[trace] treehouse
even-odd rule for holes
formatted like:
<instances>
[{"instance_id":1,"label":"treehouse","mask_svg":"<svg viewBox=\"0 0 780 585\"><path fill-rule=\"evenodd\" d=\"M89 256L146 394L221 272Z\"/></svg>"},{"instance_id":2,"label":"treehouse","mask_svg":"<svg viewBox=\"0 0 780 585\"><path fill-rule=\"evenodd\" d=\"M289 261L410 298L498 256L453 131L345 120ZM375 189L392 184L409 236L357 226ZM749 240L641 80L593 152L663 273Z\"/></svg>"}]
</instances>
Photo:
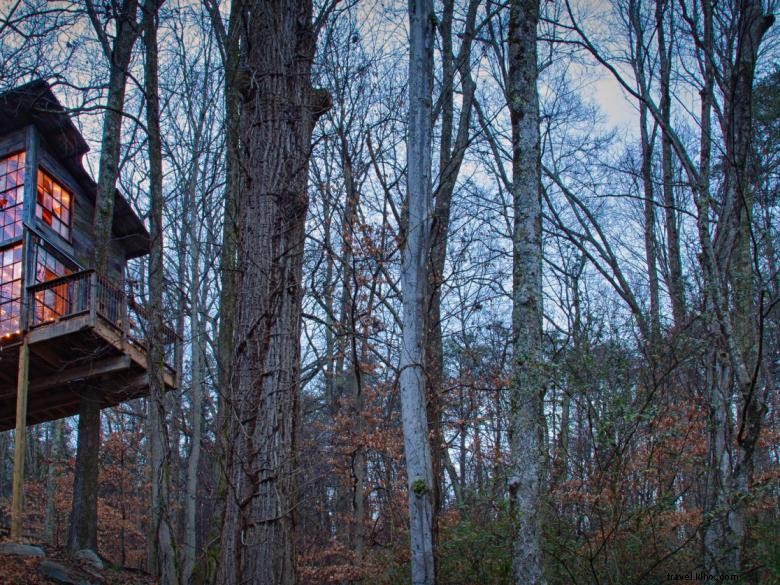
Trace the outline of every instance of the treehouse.
<instances>
[{"instance_id":1,"label":"treehouse","mask_svg":"<svg viewBox=\"0 0 780 585\"><path fill-rule=\"evenodd\" d=\"M45 82L37 81L0 94L0 432L19 424L33 424L77 414L82 395L98 396L102 408L148 394L147 349L144 333L147 321L143 307L133 301L125 289L126 262L150 252L150 235L125 198L116 191L108 268L104 274L94 269L95 241L93 222L97 186L82 166L82 157L89 147ZM166 327L166 363L171 364L176 335ZM164 376L166 387L175 386L174 370L166 364ZM25 420L23 398L23 391L27 398Z\"/></svg>"}]
</instances>

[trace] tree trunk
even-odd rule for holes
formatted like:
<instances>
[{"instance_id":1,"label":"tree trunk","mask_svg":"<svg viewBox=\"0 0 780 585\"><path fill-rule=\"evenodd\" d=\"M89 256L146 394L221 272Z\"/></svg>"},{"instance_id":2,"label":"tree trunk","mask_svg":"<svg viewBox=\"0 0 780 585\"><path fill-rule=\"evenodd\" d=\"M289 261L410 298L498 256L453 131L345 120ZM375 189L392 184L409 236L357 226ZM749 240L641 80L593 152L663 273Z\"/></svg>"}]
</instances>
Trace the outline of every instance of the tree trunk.
<instances>
[{"instance_id":1,"label":"tree trunk","mask_svg":"<svg viewBox=\"0 0 780 585\"><path fill-rule=\"evenodd\" d=\"M136 21L138 5L138 0L124 0L116 15L117 33L112 47L109 49L107 36L100 24L92 1L88 1L88 10L97 34L103 44L103 49L110 63L110 71L108 96L103 123L98 184L94 222L96 247L95 252L96 269L106 271L113 220L113 213L116 185L119 174L119 164L121 145L121 131L125 93L125 87L132 50L141 28Z\"/></svg>"},{"instance_id":2,"label":"tree trunk","mask_svg":"<svg viewBox=\"0 0 780 585\"><path fill-rule=\"evenodd\" d=\"M149 304L149 322L146 334L148 350L148 365L150 392L149 410L151 454L152 496L152 522L153 538L151 568L167 584L179 583L176 551L173 541L174 533L170 505L171 455L166 416L164 373L165 364L163 310L164 273L163 258L163 197L162 148L161 144L157 54L157 16L162 0L147 0L144 6L144 37L146 53L145 80L148 144L150 171L150 196L151 204L150 223L151 245L148 276Z\"/></svg>"},{"instance_id":3,"label":"tree trunk","mask_svg":"<svg viewBox=\"0 0 780 585\"><path fill-rule=\"evenodd\" d=\"M656 0L656 32L658 44L660 86L661 134L662 184L666 234L667 276L667 284L671 303L674 326L677 330L683 326L686 314L685 301L685 292L681 256L681 245L675 196L673 182L674 177L673 172L672 142L669 133L671 125L671 38L667 45L665 15L669 0ZM670 23L668 31L674 30Z\"/></svg>"},{"instance_id":4,"label":"tree trunk","mask_svg":"<svg viewBox=\"0 0 780 585\"><path fill-rule=\"evenodd\" d=\"M68 547L72 553L84 549L97 550L97 511L98 455L100 444L100 408L97 396L88 390L82 393L80 401L76 459L74 474L73 497L69 526Z\"/></svg>"},{"instance_id":5,"label":"tree trunk","mask_svg":"<svg viewBox=\"0 0 780 585\"><path fill-rule=\"evenodd\" d=\"M439 27L442 45L441 136L439 163L439 183L435 192L435 202L431 225L431 236L427 277L428 291L424 330L424 361L426 368L426 397L427 415L432 446L432 464L434 477L433 492L433 522L434 550L438 545L438 519L443 503L444 480L443 471L448 457L441 428L442 407L441 400L444 371L441 314L441 293L444 276L452 197L468 143L475 84L471 76L471 50L477 10L479 3L475 0L469 2L460 51L457 56L453 54L452 27L454 4L453 0L447 0L443 6L441 23ZM455 71L460 74L462 89L462 103L457 129L454 125Z\"/></svg>"},{"instance_id":6,"label":"tree trunk","mask_svg":"<svg viewBox=\"0 0 780 585\"><path fill-rule=\"evenodd\" d=\"M193 154L187 185L186 233L182 236L189 244L184 246L190 250L190 280L189 284L190 328L192 339L191 364L191 378L189 420L190 434L190 450L187 460L186 472L182 564L182 583L189 583L194 570L198 550L196 516L198 489L197 476L199 467L202 435L202 419L203 385L205 356L204 348L206 333L201 319L202 297L206 285L201 280L200 260L201 246L199 239L198 219L196 212L198 205L196 196L200 166L200 143L202 123L205 112L205 108L200 115L201 124L195 136Z\"/></svg>"},{"instance_id":7,"label":"tree trunk","mask_svg":"<svg viewBox=\"0 0 780 585\"><path fill-rule=\"evenodd\" d=\"M327 96L311 86L311 67L317 38L312 26L312 5L310 1L272 0L242 11L242 62L234 81L240 93L240 170L238 178L237 261L235 324L229 393L223 398L229 438L224 455L227 498L216 581L222 585L252 582L273 585L286 585L296 583L294 539L296 496L295 470L298 429L302 271L305 220L308 204L307 185L311 135L316 119L327 108Z\"/></svg>"},{"instance_id":8,"label":"tree trunk","mask_svg":"<svg viewBox=\"0 0 780 585\"><path fill-rule=\"evenodd\" d=\"M95 236L95 268L99 271L106 272L113 220L113 208L119 168L122 117L125 95L125 83L133 46L140 30L136 22L137 0L125 0L119 8L116 18L117 33L112 48L108 44L108 38L101 26L92 1L87 2L88 13L102 45L110 66L108 94L103 123L95 214L93 220ZM75 552L83 548L97 549L97 503L98 463L100 440L100 412L97 406L91 402L82 406L80 411L77 452L68 543L70 550Z\"/></svg>"},{"instance_id":9,"label":"tree trunk","mask_svg":"<svg viewBox=\"0 0 780 585\"><path fill-rule=\"evenodd\" d=\"M403 301L403 334L400 367L400 383L403 433L407 472L411 546L411 572L413 585L432 585L435 580L434 554L432 526L434 481L425 400L425 371L423 361L423 335L432 204L431 161L431 101L433 81L433 25L435 17L431 0L416 0L409 3L410 30L409 101L407 151L408 168L407 179L408 223L402 253L401 277Z\"/></svg>"},{"instance_id":10,"label":"tree trunk","mask_svg":"<svg viewBox=\"0 0 780 585\"><path fill-rule=\"evenodd\" d=\"M222 244L220 256L220 268L221 286L219 303L220 309L216 357L218 372L218 400L216 430L216 440L218 452L223 454L224 460L216 457L214 463L214 474L218 478L216 492L218 504L208 536L208 542L219 542L221 535L227 503L227 480L225 472L232 434L230 425L234 419L228 411L227 399L231 380L238 272L237 264L238 244L238 178L240 169L239 148L239 129L240 109L237 79L240 55L239 44L242 27L243 0L232 0L229 24L226 32L217 4L208 4L214 30L223 32L221 39L223 44L222 57L225 70L224 93L225 119L225 170L226 176ZM211 583L216 579L214 563L207 563L203 571L207 576L207 581Z\"/></svg>"},{"instance_id":11,"label":"tree trunk","mask_svg":"<svg viewBox=\"0 0 780 585\"><path fill-rule=\"evenodd\" d=\"M51 545L54 545L56 536L55 515L56 486L58 475L58 467L60 456L60 449L62 441L62 432L63 420L59 419L48 424L47 458L48 460L46 480L46 503L44 525L44 541Z\"/></svg>"},{"instance_id":12,"label":"tree trunk","mask_svg":"<svg viewBox=\"0 0 780 585\"><path fill-rule=\"evenodd\" d=\"M713 362L712 441L710 448L718 474L713 484L709 522L705 534L707 568L709 572L740 573L743 562L743 548L746 535L746 502L750 493L756 446L766 408L766 386L760 375L762 363L759 322L764 316L757 310L750 234L752 219L753 196L748 175L753 130L752 103L755 68L762 38L774 21L774 16L764 14L761 1L745 0L738 5L736 47L733 65L724 69L726 80L721 126L725 145L725 162L723 206L712 245L711 265L718 267L708 274L710 287L719 293L713 300L718 327L716 332L726 345ZM732 401L736 403L735 426L731 429ZM733 306L726 305L729 291ZM735 438L737 443L733 449L729 443ZM723 443L724 450L719 453L719 443Z\"/></svg>"},{"instance_id":13,"label":"tree trunk","mask_svg":"<svg viewBox=\"0 0 780 585\"><path fill-rule=\"evenodd\" d=\"M644 35L644 25L642 21L639 2L632 0L628 6L630 26L633 30L634 43L632 65L641 97L639 101L639 114L641 157L642 194L644 218L644 241L649 289L649 339L645 340L652 347L658 342L660 335L660 310L658 264L658 250L655 226L655 200L652 169L653 143L648 126L648 109L647 102L649 91L646 73L646 62L648 57ZM654 352L650 350L649 355L653 356Z\"/></svg>"},{"instance_id":14,"label":"tree trunk","mask_svg":"<svg viewBox=\"0 0 780 585\"><path fill-rule=\"evenodd\" d=\"M510 467L508 480L514 533L513 552L513 566L514 582L521 585L544 583L540 545L540 505L543 476L542 461L542 404L544 388L542 345L542 271L541 208L541 160L540 149L536 33L539 15L539 0L513 0L510 7L508 50L509 71L508 100L512 126L514 223L513 248L513 369L511 387Z\"/></svg>"}]
</instances>

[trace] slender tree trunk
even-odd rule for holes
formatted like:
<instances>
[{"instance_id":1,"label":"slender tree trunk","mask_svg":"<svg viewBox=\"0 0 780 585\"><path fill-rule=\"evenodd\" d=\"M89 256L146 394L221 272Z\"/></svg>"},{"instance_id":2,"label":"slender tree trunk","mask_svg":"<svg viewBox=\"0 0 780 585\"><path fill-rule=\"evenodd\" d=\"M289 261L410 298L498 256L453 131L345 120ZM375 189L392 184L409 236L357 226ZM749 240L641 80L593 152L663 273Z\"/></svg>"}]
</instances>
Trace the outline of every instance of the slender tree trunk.
<instances>
[{"instance_id":1,"label":"slender tree trunk","mask_svg":"<svg viewBox=\"0 0 780 585\"><path fill-rule=\"evenodd\" d=\"M352 483L350 500L353 526L352 543L359 557L362 553L365 543L366 508L366 458L362 438L364 432L363 415L363 401L360 359L358 347L358 323L357 308L355 300L358 288L354 265L354 243L358 228L358 211L360 195L355 178L353 165L346 134L342 127L339 131L341 161L346 193L341 236L343 251L341 260L343 281L342 285L340 325L341 335L337 372L343 388L338 394L342 397L348 397L350 402L348 416L354 423L353 433L357 440L351 445L354 449L350 466Z\"/></svg>"},{"instance_id":2,"label":"slender tree trunk","mask_svg":"<svg viewBox=\"0 0 780 585\"><path fill-rule=\"evenodd\" d=\"M108 96L103 124L96 207L93 223L95 234L95 266L99 271L106 272L113 219L113 212L116 184L119 172L119 159L121 143L121 127L128 65L139 30L136 20L138 0L125 0L119 8L116 19L117 31L112 48L108 44L108 39L97 18L93 2L87 2L87 9L110 64ZM97 503L98 463L100 439L100 408L89 398L84 398L85 402L80 409L77 452L68 544L69 549L74 552L84 548L97 549Z\"/></svg>"},{"instance_id":3,"label":"slender tree trunk","mask_svg":"<svg viewBox=\"0 0 780 585\"><path fill-rule=\"evenodd\" d=\"M110 71L107 103L104 116L98 176L98 184L94 222L96 246L95 252L96 268L105 271L107 265L112 226L116 185L119 174L119 165L121 145L121 131L125 94L125 88L133 46L140 33L140 27L137 21L138 0L123 0L116 17L117 33L109 53L106 34L102 29L95 12L92 1L88 1L88 9L97 33L104 43L104 50L110 62Z\"/></svg>"},{"instance_id":4,"label":"slender tree trunk","mask_svg":"<svg viewBox=\"0 0 780 585\"><path fill-rule=\"evenodd\" d=\"M644 243L649 286L649 313L650 337L647 341L652 345L658 342L660 335L660 310L657 241L655 227L655 200L652 168L653 146L648 125L648 107L646 102L649 90L646 75L647 52L644 37L644 26L641 19L640 6L638 0L632 0L629 4L629 19L634 35L633 64L634 72L642 99L639 99L642 189L644 218Z\"/></svg>"},{"instance_id":5,"label":"slender tree trunk","mask_svg":"<svg viewBox=\"0 0 780 585\"><path fill-rule=\"evenodd\" d=\"M157 16L162 0L147 0L143 8L144 38L146 53L145 80L148 144L150 171L150 191L151 209L150 218L151 250L148 275L149 303L149 320L147 337L150 392L149 409L151 453L153 554L151 566L154 572L160 575L165 584L179 583L178 565L173 541L174 531L170 508L171 452L166 418L164 372L165 368L163 306L164 276L163 255L163 193L162 154L158 84L157 43Z\"/></svg>"},{"instance_id":6,"label":"slender tree trunk","mask_svg":"<svg viewBox=\"0 0 780 585\"><path fill-rule=\"evenodd\" d=\"M49 436L47 443L47 457L48 461L46 481L46 503L44 525L44 540L51 545L55 545L55 514L56 486L58 475L58 467L60 456L60 449L62 441L62 428L63 422L61 418L48 424Z\"/></svg>"},{"instance_id":7,"label":"slender tree trunk","mask_svg":"<svg viewBox=\"0 0 780 585\"><path fill-rule=\"evenodd\" d=\"M762 310L757 312L751 243L753 195L748 174L753 130L752 103L755 68L762 38L774 21L774 16L764 14L761 1L743 0L737 6L737 30L734 62L727 70L721 126L725 145L725 162L723 207L713 242L712 264L718 268L711 275L712 288L722 287L714 301L718 323L717 334L727 347L716 357L713 409L713 456L717 458L718 441L735 441L737 445L724 444L728 459L721 454L719 475L713 487L717 488L710 502L715 505L705 534L707 569L713 572L739 573L742 568L746 529L746 504L751 488L755 452L766 408L767 387L761 377L762 363L759 323L763 318ZM730 291L732 306L727 305ZM732 410L736 413L732 427Z\"/></svg>"},{"instance_id":8,"label":"slender tree trunk","mask_svg":"<svg viewBox=\"0 0 780 585\"><path fill-rule=\"evenodd\" d=\"M195 211L197 207L196 198L199 164L197 149L187 187L189 200L186 237L189 241L191 259L190 264L190 328L192 336L191 381L189 418L190 426L190 451L187 459L184 516L184 526L182 559L182 583L189 583L194 569L198 549L197 544L196 516L198 489L198 471L200 458L202 431L203 375L205 357L204 353L205 333L201 318L202 305L201 301L204 285L201 281L200 260L201 245L198 236L198 221ZM199 143L196 139L196 149Z\"/></svg>"},{"instance_id":9,"label":"slender tree trunk","mask_svg":"<svg viewBox=\"0 0 780 585\"><path fill-rule=\"evenodd\" d=\"M536 33L539 15L539 0L513 0L510 6L508 61L509 66L508 100L512 126L514 225L513 316L513 371L510 391L512 399L509 479L510 503L514 527L513 560L514 582L520 585L544 584L540 546L540 514L543 477L542 404L544 389L542 345L542 272L541 207L541 158L540 149Z\"/></svg>"},{"instance_id":10,"label":"slender tree trunk","mask_svg":"<svg viewBox=\"0 0 780 585\"><path fill-rule=\"evenodd\" d=\"M442 386L444 374L441 311L441 293L444 276L452 197L468 143L475 84L471 76L471 50L477 10L479 3L475 0L469 2L460 51L457 56L453 52L452 31L454 4L452 0L446 0L442 12L442 20L439 26L442 47L441 136L439 159L439 183L436 189L432 221L427 282L428 289L424 331L424 360L426 368L426 395L427 415L430 432L434 480L433 489L433 521L434 551L438 546L438 518L443 504L444 478L443 471L448 457L441 428L442 406ZM454 116L455 72L460 74L462 89L462 103L457 129Z\"/></svg>"},{"instance_id":11,"label":"slender tree trunk","mask_svg":"<svg viewBox=\"0 0 780 585\"><path fill-rule=\"evenodd\" d=\"M435 580L434 553L432 526L434 481L425 400L425 370L423 362L423 334L432 205L431 160L431 101L433 81L433 25L435 18L432 0L411 0L409 4L410 27L409 108L407 150L408 169L407 176L408 223L402 253L401 277L403 300L403 335L400 368L401 410L407 473L411 545L411 572L413 585L432 585Z\"/></svg>"},{"instance_id":12,"label":"slender tree trunk","mask_svg":"<svg viewBox=\"0 0 780 585\"><path fill-rule=\"evenodd\" d=\"M660 85L661 135L662 183L666 238L666 251L668 267L667 274L667 284L671 303L674 326L678 329L682 327L686 315L684 283L681 256L681 245L678 222L677 205L673 183L673 159L672 142L669 133L671 126L671 49L672 39L667 43L666 36L667 26L665 22L665 14L670 3L669 0L656 0L656 33L658 45ZM669 27L670 35L673 28L670 23Z\"/></svg>"},{"instance_id":13,"label":"slender tree trunk","mask_svg":"<svg viewBox=\"0 0 780 585\"><path fill-rule=\"evenodd\" d=\"M228 410L227 398L230 391L238 276L238 191L240 166L239 145L240 96L237 83L240 56L239 43L241 36L244 0L233 0L231 4L228 30L225 31L218 3L208 5L214 29L223 31L222 39L222 57L225 70L224 96L225 116L225 166L226 176L222 244L220 256L220 275L221 279L218 339L216 356L218 372L217 447L221 457L215 458L214 473L218 480L216 490L218 505L208 539L209 543L220 543L227 502L227 481L225 470L230 467L231 439L233 432L230 426L234 418ZM214 563L208 563L205 568L210 583L216 579Z\"/></svg>"},{"instance_id":14,"label":"slender tree trunk","mask_svg":"<svg viewBox=\"0 0 780 585\"><path fill-rule=\"evenodd\" d=\"M228 395L223 398L229 438L224 456L227 498L216 581L222 585L251 582L272 585L288 585L296 582L294 538L296 497L296 453L298 437L302 276L305 219L308 205L307 184L312 131L317 118L327 107L327 95L312 88L311 67L316 43L311 1L271 0L260 3L245 3L241 23L242 45L245 49L235 82L240 93L240 170L238 178L237 267L235 326Z\"/></svg>"}]
</instances>

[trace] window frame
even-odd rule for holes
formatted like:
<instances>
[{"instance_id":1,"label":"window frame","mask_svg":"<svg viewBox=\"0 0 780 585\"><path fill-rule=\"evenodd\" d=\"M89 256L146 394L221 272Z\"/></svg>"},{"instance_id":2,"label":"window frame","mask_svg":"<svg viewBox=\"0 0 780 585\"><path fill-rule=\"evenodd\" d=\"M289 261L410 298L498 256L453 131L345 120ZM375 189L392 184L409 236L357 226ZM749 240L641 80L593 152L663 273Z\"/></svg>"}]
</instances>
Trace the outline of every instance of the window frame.
<instances>
[{"instance_id":1,"label":"window frame","mask_svg":"<svg viewBox=\"0 0 780 585\"><path fill-rule=\"evenodd\" d=\"M27 186L27 173L29 169L29 157L26 147L9 151L0 155L0 161L4 161L20 155L24 155L24 162L21 168L22 174L21 183L18 183L13 189L18 191L21 187L21 199L17 198L15 204L9 208L5 208L0 211L4 213L10 209L17 209L17 218L11 225L19 224L19 233L11 237L7 238L3 235L5 224L0 225L0 244L4 247L23 237L26 209L25 195ZM3 188L3 194L11 190ZM5 178L10 173L6 173L1 177ZM15 171L19 173L19 167Z\"/></svg>"},{"instance_id":2,"label":"window frame","mask_svg":"<svg viewBox=\"0 0 780 585\"><path fill-rule=\"evenodd\" d=\"M35 188L34 207L32 215L35 220L39 222L49 230L67 242L72 244L73 220L76 196L74 190L65 184L66 182L59 178L56 174L49 171L47 166L38 163L35 176ZM39 185L39 178L41 175L59 187L60 191L68 194L69 198L69 203L67 207L68 217L67 223L62 220L61 215L56 215L53 209L47 209L44 204L38 201ZM44 211L50 212L54 218L67 228L67 236L59 232L53 225L46 222L44 218ZM53 187L52 188L52 193L48 193L54 200ZM40 217L38 214L39 205L42 210ZM45 197L46 192L41 185L42 191Z\"/></svg>"},{"instance_id":3,"label":"window frame","mask_svg":"<svg viewBox=\"0 0 780 585\"><path fill-rule=\"evenodd\" d=\"M3 331L2 327L4 323L13 321L13 316L7 319L0 320L0 338L6 338L14 335L20 332L22 327L23 317L22 313L23 309L22 297L24 296L26 289L24 285L24 243L21 241L11 243L0 248L0 287L9 286L13 289L13 284L18 282L19 296L10 296L9 298L1 300L0 306L6 306L15 305L17 312L17 329L12 331ZM11 279L6 281L2 278L1 274L6 267L11 267ZM11 262L8 264L4 264L4 258L6 253L11 253ZM14 272L18 265L19 275L15 278ZM14 258L18 249L18 259Z\"/></svg>"}]
</instances>

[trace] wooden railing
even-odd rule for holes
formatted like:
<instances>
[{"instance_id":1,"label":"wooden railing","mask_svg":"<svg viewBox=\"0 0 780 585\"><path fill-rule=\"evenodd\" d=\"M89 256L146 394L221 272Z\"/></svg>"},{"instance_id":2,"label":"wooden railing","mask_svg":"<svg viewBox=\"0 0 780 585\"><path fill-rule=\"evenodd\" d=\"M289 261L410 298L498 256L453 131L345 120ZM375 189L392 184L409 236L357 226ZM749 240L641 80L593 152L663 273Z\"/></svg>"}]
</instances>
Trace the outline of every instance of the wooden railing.
<instances>
[{"instance_id":1,"label":"wooden railing","mask_svg":"<svg viewBox=\"0 0 780 585\"><path fill-rule=\"evenodd\" d=\"M91 301L94 295L93 290L97 275L94 271L82 271L34 285L28 288L28 327L32 328L48 323L89 312L94 304Z\"/></svg>"},{"instance_id":2,"label":"wooden railing","mask_svg":"<svg viewBox=\"0 0 780 585\"><path fill-rule=\"evenodd\" d=\"M85 270L37 284L28 288L28 325L30 329L85 314L90 314L93 321L98 317L121 333L122 337L132 343L147 349L147 340L150 329L148 309L132 300L120 289L112 285L106 277L93 270ZM166 364L173 365L178 337L172 328L164 323L162 337Z\"/></svg>"}]
</instances>

